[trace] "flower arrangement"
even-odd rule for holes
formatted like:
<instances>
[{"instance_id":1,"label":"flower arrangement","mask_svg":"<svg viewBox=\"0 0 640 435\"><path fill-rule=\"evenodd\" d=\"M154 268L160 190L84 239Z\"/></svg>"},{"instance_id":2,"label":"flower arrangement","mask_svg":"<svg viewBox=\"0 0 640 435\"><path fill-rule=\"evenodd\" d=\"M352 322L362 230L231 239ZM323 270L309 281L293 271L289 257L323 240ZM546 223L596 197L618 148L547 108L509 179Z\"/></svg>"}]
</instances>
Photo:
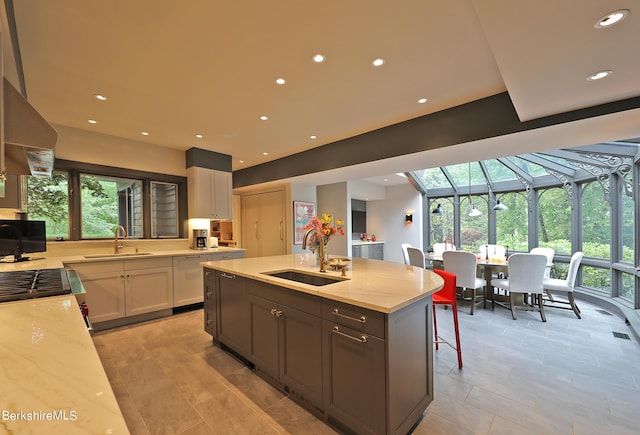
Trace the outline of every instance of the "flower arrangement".
<instances>
[{"instance_id":1,"label":"flower arrangement","mask_svg":"<svg viewBox=\"0 0 640 435\"><path fill-rule=\"evenodd\" d=\"M342 220L336 220L336 225L332 227L333 220L330 214L324 213L320 216L313 216L304 227L305 232L313 227L323 233L322 240L321 240L319 235L315 233L310 236L308 243L310 250L316 251L321 241L326 246L331 236L336 235L344 235L343 223Z\"/></svg>"}]
</instances>

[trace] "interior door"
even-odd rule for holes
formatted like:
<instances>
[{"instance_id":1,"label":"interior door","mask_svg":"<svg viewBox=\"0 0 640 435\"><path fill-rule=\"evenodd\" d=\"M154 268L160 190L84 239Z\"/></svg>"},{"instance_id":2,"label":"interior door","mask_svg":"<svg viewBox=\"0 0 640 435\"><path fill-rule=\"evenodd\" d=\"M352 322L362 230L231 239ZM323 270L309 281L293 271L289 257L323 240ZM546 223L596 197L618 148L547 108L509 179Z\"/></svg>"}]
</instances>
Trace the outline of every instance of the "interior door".
<instances>
[{"instance_id":1,"label":"interior door","mask_svg":"<svg viewBox=\"0 0 640 435\"><path fill-rule=\"evenodd\" d=\"M259 199L259 212L260 256L281 255L285 254L285 246L284 191L274 191L260 194Z\"/></svg>"},{"instance_id":2,"label":"interior door","mask_svg":"<svg viewBox=\"0 0 640 435\"><path fill-rule=\"evenodd\" d=\"M244 195L241 199L241 213L242 217L241 222L242 233L241 231L242 242L242 246L245 250L245 257L256 257L260 255L260 251L258 220L258 195Z\"/></svg>"}]
</instances>

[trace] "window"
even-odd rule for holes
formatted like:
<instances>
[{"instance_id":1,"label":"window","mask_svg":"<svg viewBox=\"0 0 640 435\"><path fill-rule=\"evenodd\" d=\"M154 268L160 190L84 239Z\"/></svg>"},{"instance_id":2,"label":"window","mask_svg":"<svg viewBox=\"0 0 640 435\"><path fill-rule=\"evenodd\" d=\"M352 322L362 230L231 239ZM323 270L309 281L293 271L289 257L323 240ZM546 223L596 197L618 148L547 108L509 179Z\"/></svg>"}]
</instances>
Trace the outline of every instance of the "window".
<instances>
[{"instance_id":1,"label":"window","mask_svg":"<svg viewBox=\"0 0 640 435\"><path fill-rule=\"evenodd\" d=\"M142 182L138 180L122 179L118 178L81 174L80 178L81 188L81 205L82 215L81 238L112 238L116 227L121 224L125 229L128 237L142 237Z\"/></svg>"},{"instance_id":2,"label":"window","mask_svg":"<svg viewBox=\"0 0 640 435\"><path fill-rule=\"evenodd\" d=\"M634 210L634 204L632 190L633 182L631 173L629 172L624 176L620 194L622 206L622 257L621 255L622 261L634 264L634 227L635 223Z\"/></svg>"},{"instance_id":3,"label":"window","mask_svg":"<svg viewBox=\"0 0 640 435\"><path fill-rule=\"evenodd\" d=\"M439 243L453 240L454 234L454 210L453 203L451 198L439 198L431 201L429 210L433 210L439 203L444 211L444 214L435 214L431 213L430 218L431 229L430 240L431 246L435 243Z\"/></svg>"},{"instance_id":4,"label":"window","mask_svg":"<svg viewBox=\"0 0 640 435\"><path fill-rule=\"evenodd\" d=\"M583 274L582 281L582 285L585 287L591 288L610 295L611 289L611 274L609 269L605 269L582 265L581 268Z\"/></svg>"},{"instance_id":5,"label":"window","mask_svg":"<svg viewBox=\"0 0 640 435\"><path fill-rule=\"evenodd\" d=\"M571 242L571 205L567 194L563 188L550 188L541 192L539 199L539 223L538 246L553 248L555 252L569 255L572 253Z\"/></svg>"},{"instance_id":6,"label":"window","mask_svg":"<svg viewBox=\"0 0 640 435\"><path fill-rule=\"evenodd\" d=\"M509 250L528 251L528 206L526 194L514 192L505 194L499 197L501 203L507 206L508 210L496 211L496 234L497 244L507 246Z\"/></svg>"},{"instance_id":7,"label":"window","mask_svg":"<svg viewBox=\"0 0 640 435\"><path fill-rule=\"evenodd\" d=\"M151 237L155 238L178 237L178 185L171 183L151 182Z\"/></svg>"},{"instance_id":8,"label":"window","mask_svg":"<svg viewBox=\"0 0 640 435\"><path fill-rule=\"evenodd\" d=\"M635 285L635 276L631 274L626 273L622 273L622 288L620 294L622 298L632 302L634 301Z\"/></svg>"},{"instance_id":9,"label":"window","mask_svg":"<svg viewBox=\"0 0 640 435\"><path fill-rule=\"evenodd\" d=\"M478 253L480 245L488 243L488 209L486 196L471 196L471 202L483 215L473 217L469 215L471 208L468 196L461 198L460 209L460 247L465 250Z\"/></svg>"},{"instance_id":10,"label":"window","mask_svg":"<svg viewBox=\"0 0 640 435\"><path fill-rule=\"evenodd\" d=\"M104 238L113 238L116 227L121 224L126 230L128 238L155 238L184 237L182 223L187 219L187 181L185 177L145 172L63 160L59 159L56 163L56 169L51 178L26 177L29 218L47 221L47 238L54 238L74 240Z\"/></svg>"},{"instance_id":11,"label":"window","mask_svg":"<svg viewBox=\"0 0 640 435\"><path fill-rule=\"evenodd\" d=\"M28 202L27 211L31 220L45 220L47 238L52 239L69 239L69 206L68 183L68 173L65 172L55 171L50 178L31 176L27 177L27 194Z\"/></svg>"},{"instance_id":12,"label":"window","mask_svg":"<svg viewBox=\"0 0 640 435\"><path fill-rule=\"evenodd\" d=\"M610 216L611 212L609 204L605 200L603 189L599 182L591 182L584 186L582 198L582 220L583 242L582 250L585 256L610 259L611 251L610 245L611 237Z\"/></svg>"}]
</instances>

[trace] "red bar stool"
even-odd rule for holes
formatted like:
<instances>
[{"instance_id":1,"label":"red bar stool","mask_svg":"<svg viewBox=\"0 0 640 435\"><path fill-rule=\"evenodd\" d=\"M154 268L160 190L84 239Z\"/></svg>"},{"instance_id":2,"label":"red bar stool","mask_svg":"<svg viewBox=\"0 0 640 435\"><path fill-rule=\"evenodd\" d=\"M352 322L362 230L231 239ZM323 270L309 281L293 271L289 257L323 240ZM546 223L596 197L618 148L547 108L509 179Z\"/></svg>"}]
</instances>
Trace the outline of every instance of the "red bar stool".
<instances>
[{"instance_id":1,"label":"red bar stool","mask_svg":"<svg viewBox=\"0 0 640 435\"><path fill-rule=\"evenodd\" d=\"M444 279L444 285L442 289L432 295L433 305L433 318L434 324L435 346L438 351L438 343L445 343L457 351L459 369L463 368L460 340L457 311L456 292L456 275L446 271L438 269L434 269L432 270ZM449 305L452 307L456 342L456 346L454 346L439 336L437 331L436 310L436 305Z\"/></svg>"}]
</instances>

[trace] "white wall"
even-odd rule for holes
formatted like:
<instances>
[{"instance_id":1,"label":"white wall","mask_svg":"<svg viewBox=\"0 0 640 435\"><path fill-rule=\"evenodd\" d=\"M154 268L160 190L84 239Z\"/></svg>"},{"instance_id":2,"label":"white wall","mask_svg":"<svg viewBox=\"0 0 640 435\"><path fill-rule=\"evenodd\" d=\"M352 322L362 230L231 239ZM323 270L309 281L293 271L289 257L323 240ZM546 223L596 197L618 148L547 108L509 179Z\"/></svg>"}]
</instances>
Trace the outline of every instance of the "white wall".
<instances>
[{"instance_id":1,"label":"white wall","mask_svg":"<svg viewBox=\"0 0 640 435\"><path fill-rule=\"evenodd\" d=\"M303 251L301 245L294 244L295 239L293 232L293 221L295 218L293 211L293 201L301 201L317 203L316 186L307 184L291 184L290 186L291 198L289 210L286 212L292 214L291 222L292 222L290 229L292 235L291 238L291 251L293 254L297 254L310 251Z\"/></svg>"},{"instance_id":2,"label":"white wall","mask_svg":"<svg viewBox=\"0 0 640 435\"><path fill-rule=\"evenodd\" d=\"M95 164L180 176L186 176L186 162L185 151L117 137L59 125L52 125L58 133L58 138L55 151L56 158Z\"/></svg>"},{"instance_id":3,"label":"white wall","mask_svg":"<svg viewBox=\"0 0 640 435\"><path fill-rule=\"evenodd\" d=\"M384 261L404 262L400 245L405 242L422 249L422 239L423 235L422 226L422 197L416 189L408 183L403 185L392 186L386 187L386 200L367 201L367 230L369 234L375 234L377 239L384 242ZM413 212L413 224L405 224L405 215L407 211Z\"/></svg>"}]
</instances>

